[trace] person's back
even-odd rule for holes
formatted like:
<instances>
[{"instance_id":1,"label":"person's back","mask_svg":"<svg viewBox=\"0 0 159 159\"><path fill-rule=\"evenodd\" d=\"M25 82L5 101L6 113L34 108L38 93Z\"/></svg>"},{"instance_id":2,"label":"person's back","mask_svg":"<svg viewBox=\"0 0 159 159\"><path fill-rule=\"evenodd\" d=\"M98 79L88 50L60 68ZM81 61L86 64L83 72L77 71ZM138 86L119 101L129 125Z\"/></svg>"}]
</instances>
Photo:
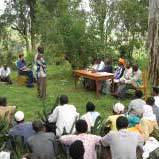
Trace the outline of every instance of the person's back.
<instances>
[{"instance_id":1,"label":"person's back","mask_svg":"<svg viewBox=\"0 0 159 159\"><path fill-rule=\"evenodd\" d=\"M117 120L117 129L120 131L116 132L112 131L106 135L106 136L102 138L102 144L105 146L110 146L111 151L112 159L136 159L136 150L138 146L142 147L143 143L144 143L143 138L136 133L132 132L129 132L126 130L128 126L128 121L126 117L120 116Z\"/></svg>"},{"instance_id":2,"label":"person's back","mask_svg":"<svg viewBox=\"0 0 159 159\"><path fill-rule=\"evenodd\" d=\"M32 125L34 130L37 133L31 137L27 140L27 142L29 149L37 158L44 159L54 159L56 158L55 153L57 144L56 146L56 144L55 135L52 133L45 133L44 131L44 127L41 121L37 120L38 121L34 121Z\"/></svg>"},{"instance_id":3,"label":"person's back","mask_svg":"<svg viewBox=\"0 0 159 159\"><path fill-rule=\"evenodd\" d=\"M66 105L60 106L58 108L58 114L57 121L56 125L59 126L60 124L59 131L61 131L62 132L65 127L67 133L69 133L72 127L73 123L74 123L77 116L76 108L72 105L64 104ZM58 133L57 134L58 136Z\"/></svg>"},{"instance_id":4,"label":"person's back","mask_svg":"<svg viewBox=\"0 0 159 159\"><path fill-rule=\"evenodd\" d=\"M53 112L53 113L49 115L48 120L51 123L56 123L56 134L57 136L61 136L64 132L65 129L66 133L70 133L71 130L74 123L76 119L80 115L76 112L76 108L72 105L68 104L68 97L65 95L61 95L60 98L60 103L61 105L56 107Z\"/></svg>"},{"instance_id":5,"label":"person's back","mask_svg":"<svg viewBox=\"0 0 159 159\"><path fill-rule=\"evenodd\" d=\"M131 114L135 115L142 116L143 112L143 107L146 103L142 98L143 94L141 90L136 90L135 93L135 99L130 102L128 106L128 113Z\"/></svg>"},{"instance_id":6,"label":"person's back","mask_svg":"<svg viewBox=\"0 0 159 159\"><path fill-rule=\"evenodd\" d=\"M16 122L17 122L15 126L9 130L9 135L14 136L18 136L23 137L25 142L26 142L28 138L35 134L35 132L32 127L32 123L30 122L24 122L24 113L20 111L19 111L15 113L15 118Z\"/></svg>"},{"instance_id":7,"label":"person's back","mask_svg":"<svg viewBox=\"0 0 159 159\"><path fill-rule=\"evenodd\" d=\"M28 143L29 146L32 152L34 152L35 156L36 156L42 159L55 159L54 145L53 144L55 139L55 135L52 133L45 133L42 132L38 133L29 138L27 143Z\"/></svg>"}]
</instances>

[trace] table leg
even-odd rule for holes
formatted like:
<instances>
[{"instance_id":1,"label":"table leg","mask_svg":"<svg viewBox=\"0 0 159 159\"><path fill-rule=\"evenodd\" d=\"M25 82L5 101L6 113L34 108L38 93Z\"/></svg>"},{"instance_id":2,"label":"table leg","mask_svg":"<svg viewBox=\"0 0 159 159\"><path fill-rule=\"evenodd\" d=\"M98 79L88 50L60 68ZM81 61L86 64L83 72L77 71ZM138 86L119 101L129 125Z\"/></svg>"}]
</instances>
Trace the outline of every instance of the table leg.
<instances>
[{"instance_id":1,"label":"table leg","mask_svg":"<svg viewBox=\"0 0 159 159\"><path fill-rule=\"evenodd\" d=\"M99 97L99 82L100 81L96 80L96 97Z\"/></svg>"},{"instance_id":2,"label":"table leg","mask_svg":"<svg viewBox=\"0 0 159 159\"><path fill-rule=\"evenodd\" d=\"M114 84L114 76L112 79L112 93L116 92L115 91Z\"/></svg>"},{"instance_id":3,"label":"table leg","mask_svg":"<svg viewBox=\"0 0 159 159\"><path fill-rule=\"evenodd\" d=\"M75 78L74 83L75 81L75 88L77 88L77 86L78 76L73 77Z\"/></svg>"}]
</instances>

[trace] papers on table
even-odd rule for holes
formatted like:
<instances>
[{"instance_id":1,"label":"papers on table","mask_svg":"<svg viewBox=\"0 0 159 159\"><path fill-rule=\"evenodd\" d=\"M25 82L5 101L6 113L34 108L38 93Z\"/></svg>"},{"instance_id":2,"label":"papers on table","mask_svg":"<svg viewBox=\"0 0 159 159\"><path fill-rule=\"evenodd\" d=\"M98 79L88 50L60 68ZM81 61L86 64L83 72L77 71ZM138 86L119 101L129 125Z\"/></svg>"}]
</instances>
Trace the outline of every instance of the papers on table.
<instances>
[{"instance_id":1,"label":"papers on table","mask_svg":"<svg viewBox=\"0 0 159 159\"><path fill-rule=\"evenodd\" d=\"M104 72L96 72L102 76L106 76L113 75L112 73Z\"/></svg>"}]
</instances>

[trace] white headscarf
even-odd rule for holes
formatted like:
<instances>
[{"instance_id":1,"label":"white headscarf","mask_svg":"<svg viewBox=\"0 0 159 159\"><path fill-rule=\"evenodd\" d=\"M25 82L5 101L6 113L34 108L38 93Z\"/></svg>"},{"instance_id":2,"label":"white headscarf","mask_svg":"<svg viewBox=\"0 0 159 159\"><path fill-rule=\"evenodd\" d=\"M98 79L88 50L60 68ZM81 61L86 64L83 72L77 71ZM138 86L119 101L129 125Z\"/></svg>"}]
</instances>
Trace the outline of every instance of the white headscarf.
<instances>
[{"instance_id":1,"label":"white headscarf","mask_svg":"<svg viewBox=\"0 0 159 159\"><path fill-rule=\"evenodd\" d=\"M116 103L113 107L114 112L119 113L123 112L125 108L125 106L121 103Z\"/></svg>"},{"instance_id":2,"label":"white headscarf","mask_svg":"<svg viewBox=\"0 0 159 159\"><path fill-rule=\"evenodd\" d=\"M153 113L152 107L149 105L144 105L143 108L143 118L153 121L157 120L156 119L156 115Z\"/></svg>"}]
</instances>

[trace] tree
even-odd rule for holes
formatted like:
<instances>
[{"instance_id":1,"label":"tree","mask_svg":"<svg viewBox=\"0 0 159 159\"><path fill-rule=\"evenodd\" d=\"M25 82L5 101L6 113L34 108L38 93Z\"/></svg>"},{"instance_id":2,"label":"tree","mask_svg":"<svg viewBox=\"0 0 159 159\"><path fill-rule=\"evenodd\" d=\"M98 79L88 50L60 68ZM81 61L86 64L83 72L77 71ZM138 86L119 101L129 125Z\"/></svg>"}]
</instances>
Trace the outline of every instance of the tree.
<instances>
[{"instance_id":1,"label":"tree","mask_svg":"<svg viewBox=\"0 0 159 159\"><path fill-rule=\"evenodd\" d=\"M151 80L152 85L158 85L159 83L159 0L149 0L149 19L148 26L149 24L148 31L148 50L150 58L149 71L149 76Z\"/></svg>"}]
</instances>

